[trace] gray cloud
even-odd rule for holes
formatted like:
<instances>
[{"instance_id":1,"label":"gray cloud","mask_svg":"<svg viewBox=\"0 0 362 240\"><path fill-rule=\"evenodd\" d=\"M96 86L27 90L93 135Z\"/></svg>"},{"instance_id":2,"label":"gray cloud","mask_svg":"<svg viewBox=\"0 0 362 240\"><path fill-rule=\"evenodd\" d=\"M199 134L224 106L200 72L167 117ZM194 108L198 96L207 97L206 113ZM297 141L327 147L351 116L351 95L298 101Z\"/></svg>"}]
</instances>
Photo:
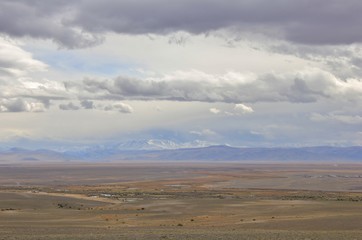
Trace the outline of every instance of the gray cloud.
<instances>
[{"instance_id":1,"label":"gray cloud","mask_svg":"<svg viewBox=\"0 0 362 240\"><path fill-rule=\"evenodd\" d=\"M355 44L347 46L330 46L332 45L324 46L307 45L299 44L291 44L286 42L279 41L275 42L268 43L260 47L265 49L263 50L274 52L285 55L292 55L315 63L316 64L323 64L328 71L330 71L335 75L341 78L359 78L362 74L362 60L361 56L362 48L360 44Z\"/></svg>"},{"instance_id":2,"label":"gray cloud","mask_svg":"<svg viewBox=\"0 0 362 240\"><path fill-rule=\"evenodd\" d=\"M59 109L64 110L70 110L74 111L84 109L94 109L106 111L116 111L122 113L131 113L135 110L129 105L121 102L117 102L110 104L105 105L105 106L101 104L95 105L93 101L87 100L83 100L79 102L80 106L75 104L71 102L64 104L60 104L58 105Z\"/></svg>"},{"instance_id":3,"label":"gray cloud","mask_svg":"<svg viewBox=\"0 0 362 240\"><path fill-rule=\"evenodd\" d=\"M20 99L15 99L13 100L3 100L0 107L2 112L20 112L27 111L27 103Z\"/></svg>"},{"instance_id":4,"label":"gray cloud","mask_svg":"<svg viewBox=\"0 0 362 240\"><path fill-rule=\"evenodd\" d=\"M317 122L340 122L346 124L352 124L361 125L362 123L362 116L360 115L355 115L337 114L333 113L325 114L314 113L310 115L310 120Z\"/></svg>"},{"instance_id":5,"label":"gray cloud","mask_svg":"<svg viewBox=\"0 0 362 240\"><path fill-rule=\"evenodd\" d=\"M84 101L81 101L81 106L85 109L94 109L95 107L93 101L86 100L82 100Z\"/></svg>"},{"instance_id":6,"label":"gray cloud","mask_svg":"<svg viewBox=\"0 0 362 240\"><path fill-rule=\"evenodd\" d=\"M45 107L43 103L26 100L18 98L13 98L15 99L1 99L0 102L0 112L41 112L45 111Z\"/></svg>"},{"instance_id":7,"label":"gray cloud","mask_svg":"<svg viewBox=\"0 0 362 240\"><path fill-rule=\"evenodd\" d=\"M70 48L78 48L90 46L100 43L102 40L102 36L95 35L82 29L72 25L66 24L67 19L72 17L72 8L80 10L76 5L77 0L70 4L70 1L59 0L53 1L44 1L32 0L28 1L18 0L13 1L5 0L0 2L0 32L16 37L20 37L29 36L34 38L47 39L51 39L63 46Z\"/></svg>"},{"instance_id":8,"label":"gray cloud","mask_svg":"<svg viewBox=\"0 0 362 240\"><path fill-rule=\"evenodd\" d=\"M233 0L227 1L212 1L206 0L194 1L190 0L174 1L161 0L136 2L130 0L124 1L106 0L105 2L89 1L83 5L83 11L79 11L73 22L91 32L105 30L111 30L115 32L136 34L155 33L163 34L178 31L185 31L196 34L205 33L224 28L234 27L249 31L253 28L257 27L259 31L267 32L272 29L283 34L287 39L297 42L316 44L327 44L350 43L362 40L362 34L359 30L362 18L360 14L362 3L357 0L353 0L341 2L337 0L328 1L324 0L313 0L291 1L279 0L271 2L266 0L242 1Z\"/></svg>"},{"instance_id":9,"label":"gray cloud","mask_svg":"<svg viewBox=\"0 0 362 240\"><path fill-rule=\"evenodd\" d=\"M69 104L59 104L59 109L64 110L79 110L80 108L80 107L71 102L67 103Z\"/></svg>"},{"instance_id":10,"label":"gray cloud","mask_svg":"<svg viewBox=\"0 0 362 240\"><path fill-rule=\"evenodd\" d=\"M189 35L183 32L178 32L170 36L169 40L168 41L169 44L174 44L182 46L186 44L189 41L190 37Z\"/></svg>"},{"instance_id":11,"label":"gray cloud","mask_svg":"<svg viewBox=\"0 0 362 240\"><path fill-rule=\"evenodd\" d=\"M90 0L83 1L77 0L71 1L59 0L55 1L19 0L5 0L0 2L0 32L13 36L30 36L36 38L52 39L61 45L72 48L91 46L102 41L102 33L113 32L124 34L168 34L181 31L193 34L205 34L222 29L245 32L257 32L299 43L308 44L348 44L362 41L362 32L360 31L362 2L358 0L349 0L341 2L340 0L276 0L272 2L265 0L230 0L226 1L206 0L193 1L189 0L176 1L158 0L149 1L117 0L106 0L102 1Z\"/></svg>"},{"instance_id":12,"label":"gray cloud","mask_svg":"<svg viewBox=\"0 0 362 240\"><path fill-rule=\"evenodd\" d=\"M282 74L268 74L259 76L253 75L244 75L240 73L230 72L224 75L211 75L204 73L195 71L189 72L176 72L172 75L167 75L163 77L139 79L135 78L121 77L109 80L86 79L80 83L67 83L67 89L70 93L90 98L123 100L121 99L136 100L165 100L188 101L213 102L239 103L242 102L315 102L321 99L360 100L362 95L362 83L358 80L342 80L330 73L319 69L312 68L301 71L293 72Z\"/></svg>"}]
</instances>

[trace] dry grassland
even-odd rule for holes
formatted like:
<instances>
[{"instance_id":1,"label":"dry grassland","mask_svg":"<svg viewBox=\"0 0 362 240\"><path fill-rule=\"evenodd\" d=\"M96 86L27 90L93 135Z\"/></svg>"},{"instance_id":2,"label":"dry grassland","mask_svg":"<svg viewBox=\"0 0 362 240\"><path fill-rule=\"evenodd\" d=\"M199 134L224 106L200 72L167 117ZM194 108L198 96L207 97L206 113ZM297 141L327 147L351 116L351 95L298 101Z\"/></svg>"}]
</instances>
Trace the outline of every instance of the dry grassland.
<instances>
[{"instance_id":1,"label":"dry grassland","mask_svg":"<svg viewBox=\"0 0 362 240\"><path fill-rule=\"evenodd\" d=\"M136 163L110 164L70 164L46 165L0 166L0 239L305 239L362 239L362 165L354 164L333 165L325 163L316 165L296 164L279 164L259 165L236 163Z\"/></svg>"}]
</instances>

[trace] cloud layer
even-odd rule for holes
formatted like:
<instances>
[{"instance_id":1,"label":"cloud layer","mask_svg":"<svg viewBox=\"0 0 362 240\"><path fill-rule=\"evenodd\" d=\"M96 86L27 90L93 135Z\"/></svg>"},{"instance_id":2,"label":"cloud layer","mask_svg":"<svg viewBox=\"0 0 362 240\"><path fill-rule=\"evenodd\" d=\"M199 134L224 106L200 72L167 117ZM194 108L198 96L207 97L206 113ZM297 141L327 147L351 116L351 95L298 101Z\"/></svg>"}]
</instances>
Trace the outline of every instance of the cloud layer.
<instances>
[{"instance_id":1,"label":"cloud layer","mask_svg":"<svg viewBox=\"0 0 362 240\"><path fill-rule=\"evenodd\" d=\"M134 130L135 138L177 139L186 141L203 140L224 144L229 143L263 145L340 143L361 144L362 70L362 34L360 30L362 3L356 0L274 0L228 0L224 1L208 0L150 0L103 0L55 0L51 1L31 0L1 0L0 8L0 140L6 136L61 137L90 139L128 137L127 133ZM151 133L142 135L142 131Z\"/></svg>"},{"instance_id":2,"label":"cloud layer","mask_svg":"<svg viewBox=\"0 0 362 240\"><path fill-rule=\"evenodd\" d=\"M229 72L223 75L213 75L197 71L183 72L176 72L172 74L161 76L157 78L149 77L144 79L124 77L118 77L110 80L86 79L79 83L71 82L67 82L65 85L69 93L87 98L99 99L134 100L168 100L185 101L218 102L234 103L247 102L316 102L321 99L361 100L362 88L362 82L357 79L352 79L342 80L330 73L316 68L310 68L301 71L279 74L268 74L264 75L248 74L244 74L236 72ZM242 110L251 112L246 108L242 109Z\"/></svg>"},{"instance_id":3,"label":"cloud layer","mask_svg":"<svg viewBox=\"0 0 362 240\"><path fill-rule=\"evenodd\" d=\"M5 0L0 2L0 32L17 37L28 36L36 38L51 39L63 46L70 48L75 48L91 46L102 42L104 33L113 32L124 34L167 34L182 31L194 34L207 34L224 29L231 31L264 34L268 36L304 44L350 44L362 41L362 34L360 30L362 3L357 0L348 0L342 2L338 0L275 0L272 4L267 0L242 1L236 0L221 1L200 0L196 1L188 0L166 1L168 0L138 1L126 0L122 1L112 0L97 1L93 0L76 0L72 1L60 0L55 1L19 0Z\"/></svg>"},{"instance_id":4,"label":"cloud layer","mask_svg":"<svg viewBox=\"0 0 362 240\"><path fill-rule=\"evenodd\" d=\"M46 64L34 59L30 53L25 51L15 44L11 43L11 41L0 38L0 82L1 78L10 77L20 77L25 75L30 72L42 71L46 70L47 66Z\"/></svg>"}]
</instances>

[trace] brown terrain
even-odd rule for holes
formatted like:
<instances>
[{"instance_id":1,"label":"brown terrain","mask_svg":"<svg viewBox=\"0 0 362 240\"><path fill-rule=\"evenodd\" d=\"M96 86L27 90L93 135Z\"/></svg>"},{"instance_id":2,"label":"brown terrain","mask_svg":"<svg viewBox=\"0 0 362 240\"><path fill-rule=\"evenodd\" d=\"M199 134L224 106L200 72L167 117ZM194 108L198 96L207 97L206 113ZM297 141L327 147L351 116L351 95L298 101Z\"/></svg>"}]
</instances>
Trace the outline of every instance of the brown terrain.
<instances>
[{"instance_id":1,"label":"brown terrain","mask_svg":"<svg viewBox=\"0 0 362 240\"><path fill-rule=\"evenodd\" d=\"M157 239L344 239L362 239L362 164L300 164L296 163L276 164L214 163L161 163L124 163L89 164L83 163L7 165L0 165L0 239Z\"/></svg>"}]
</instances>

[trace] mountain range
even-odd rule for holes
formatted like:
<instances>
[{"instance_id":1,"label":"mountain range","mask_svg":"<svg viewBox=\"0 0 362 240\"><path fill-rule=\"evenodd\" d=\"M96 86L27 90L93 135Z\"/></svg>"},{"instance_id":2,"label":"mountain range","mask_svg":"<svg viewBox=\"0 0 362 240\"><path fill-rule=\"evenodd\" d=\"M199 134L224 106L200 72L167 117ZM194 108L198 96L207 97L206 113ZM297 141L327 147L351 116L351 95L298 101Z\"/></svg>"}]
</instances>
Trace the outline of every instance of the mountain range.
<instances>
[{"instance_id":1,"label":"mountain range","mask_svg":"<svg viewBox=\"0 0 362 240\"><path fill-rule=\"evenodd\" d=\"M250 162L279 161L305 161L309 162L328 161L335 161L362 162L362 146L344 147L338 147L324 146L316 147L262 148L232 147L224 145L215 145L207 146L207 143L201 142L180 145L169 141L150 140L146 141L133 141L125 143L82 147L63 151L59 151L47 149L40 149L32 150L20 148L0 149L0 163L25 162L34 162L85 161L93 162L116 161L135 161L139 160L148 161L246 161Z\"/></svg>"}]
</instances>

